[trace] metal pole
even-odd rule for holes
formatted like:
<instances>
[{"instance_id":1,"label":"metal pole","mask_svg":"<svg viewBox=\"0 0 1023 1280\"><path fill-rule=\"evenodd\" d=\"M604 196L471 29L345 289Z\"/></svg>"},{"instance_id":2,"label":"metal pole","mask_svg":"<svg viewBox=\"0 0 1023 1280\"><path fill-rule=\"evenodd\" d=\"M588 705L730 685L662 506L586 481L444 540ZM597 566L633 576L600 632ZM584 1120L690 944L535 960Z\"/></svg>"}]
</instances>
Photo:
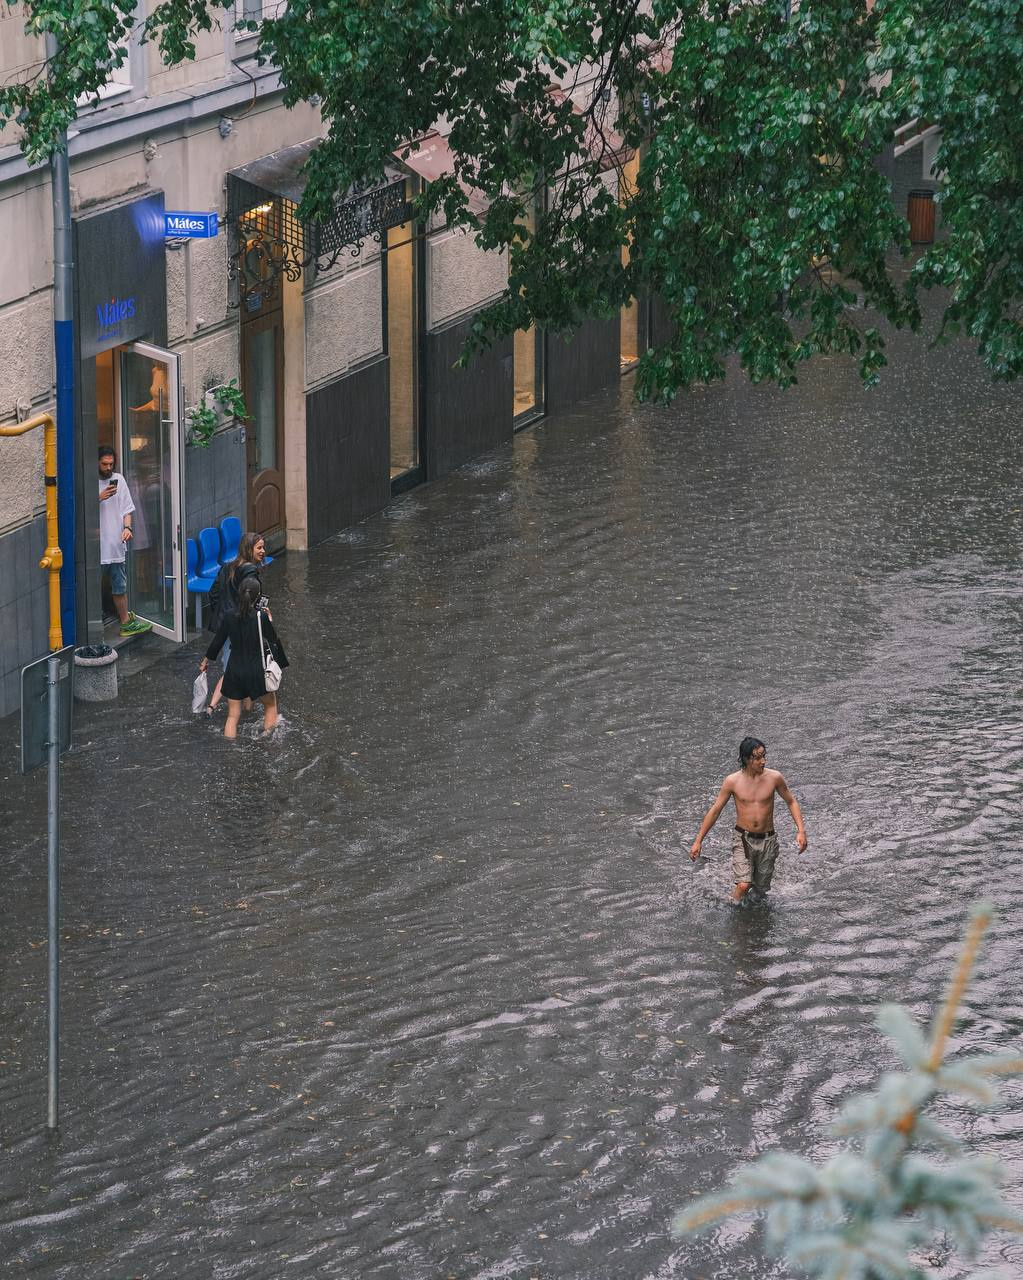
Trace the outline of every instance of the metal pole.
<instances>
[{"instance_id":1,"label":"metal pole","mask_svg":"<svg viewBox=\"0 0 1023 1280\"><path fill-rule=\"evenodd\" d=\"M63 636L74 637L77 633L75 507L75 429L74 414L73 263L67 133L63 131L50 158L54 257L54 294L53 301L57 436L56 449L58 545L68 552L60 577L60 611ZM49 728L48 765L48 1129L53 1132L58 1127L59 1068L59 661L52 656L48 664ZM47 60L52 62L60 52L57 35L46 33Z\"/></svg>"},{"instance_id":2,"label":"metal pole","mask_svg":"<svg viewBox=\"0 0 1023 1280\"><path fill-rule=\"evenodd\" d=\"M73 323L74 313L72 231L67 133L62 131L50 159L54 257L54 293L53 297L58 473L59 479L59 541L66 554L61 579L61 616L63 633L71 644L77 634L76 603L76 554L74 389L75 381ZM46 37L47 61L55 60L60 48L58 38L50 32Z\"/></svg>"},{"instance_id":3,"label":"metal pole","mask_svg":"<svg viewBox=\"0 0 1023 1280\"><path fill-rule=\"evenodd\" d=\"M59 1074L59 712L59 659L55 653L63 647L60 606L60 573L62 557L58 534L57 471L58 444L56 423L50 414L41 413L20 424L0 426L0 437L21 435L40 426L44 428L44 471L48 545L39 566L48 572L50 621L49 641L52 652L47 664L48 722L47 760L48 772L48 834L47 857L48 887L47 917L48 1009L48 1110L47 1127L52 1131L57 1129Z\"/></svg>"},{"instance_id":4,"label":"metal pole","mask_svg":"<svg viewBox=\"0 0 1023 1280\"><path fill-rule=\"evenodd\" d=\"M53 1132L58 1126L59 1074L59 763L59 658L52 654L48 662L48 835L47 862L48 876L47 947L48 969L48 1103L47 1128Z\"/></svg>"}]
</instances>

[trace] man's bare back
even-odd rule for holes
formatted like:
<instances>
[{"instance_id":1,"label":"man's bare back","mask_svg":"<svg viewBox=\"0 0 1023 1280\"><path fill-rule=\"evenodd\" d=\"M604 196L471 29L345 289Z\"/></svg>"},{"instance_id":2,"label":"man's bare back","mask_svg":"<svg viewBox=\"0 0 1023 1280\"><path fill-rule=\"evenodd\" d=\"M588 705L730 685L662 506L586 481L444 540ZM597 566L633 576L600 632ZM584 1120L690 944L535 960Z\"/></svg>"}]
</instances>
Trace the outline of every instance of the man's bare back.
<instances>
[{"instance_id":1,"label":"man's bare back","mask_svg":"<svg viewBox=\"0 0 1023 1280\"><path fill-rule=\"evenodd\" d=\"M690 849L690 857L694 862L700 855L703 841L730 799L735 803L736 829L742 836L756 838L774 835L774 796L779 795L788 807L796 826L798 848L801 853L808 845L799 805L781 773L766 766L766 748L759 740L747 738L740 746L740 759L742 767L725 778L717 797L704 817L696 839ZM748 879L738 879L733 899L739 902L750 886Z\"/></svg>"}]
</instances>

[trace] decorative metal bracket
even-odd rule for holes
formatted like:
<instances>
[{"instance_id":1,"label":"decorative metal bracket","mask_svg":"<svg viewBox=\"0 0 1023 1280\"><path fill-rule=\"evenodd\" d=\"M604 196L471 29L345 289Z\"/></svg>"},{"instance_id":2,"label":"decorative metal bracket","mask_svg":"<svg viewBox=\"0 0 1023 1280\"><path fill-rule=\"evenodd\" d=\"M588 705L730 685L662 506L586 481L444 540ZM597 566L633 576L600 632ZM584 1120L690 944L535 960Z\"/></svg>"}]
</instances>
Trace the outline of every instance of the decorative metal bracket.
<instances>
[{"instance_id":1,"label":"decorative metal bracket","mask_svg":"<svg viewBox=\"0 0 1023 1280\"><path fill-rule=\"evenodd\" d=\"M230 305L259 311L276 295L281 278L295 283L311 265L319 272L330 270L347 250L352 257L358 257L368 237L380 243L386 230L410 220L411 214L404 177L367 191L351 193L347 199L338 202L330 219L323 223L306 222L298 217L298 206L291 200L230 173L227 178L229 242L228 279L237 285L237 300Z\"/></svg>"}]
</instances>

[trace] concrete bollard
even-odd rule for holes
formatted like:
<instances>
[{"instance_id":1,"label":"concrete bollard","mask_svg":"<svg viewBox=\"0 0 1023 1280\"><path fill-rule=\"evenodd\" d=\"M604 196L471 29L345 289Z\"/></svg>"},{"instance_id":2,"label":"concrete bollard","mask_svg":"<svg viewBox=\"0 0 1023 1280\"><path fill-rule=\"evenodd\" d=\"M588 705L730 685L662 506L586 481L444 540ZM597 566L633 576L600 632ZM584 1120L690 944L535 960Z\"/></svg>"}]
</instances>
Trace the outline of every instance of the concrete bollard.
<instances>
[{"instance_id":1,"label":"concrete bollard","mask_svg":"<svg viewBox=\"0 0 1023 1280\"><path fill-rule=\"evenodd\" d=\"M78 648L75 652L75 683L74 694L76 699L90 702L116 699L118 691L116 666L118 655L116 650L106 645L95 645Z\"/></svg>"}]
</instances>

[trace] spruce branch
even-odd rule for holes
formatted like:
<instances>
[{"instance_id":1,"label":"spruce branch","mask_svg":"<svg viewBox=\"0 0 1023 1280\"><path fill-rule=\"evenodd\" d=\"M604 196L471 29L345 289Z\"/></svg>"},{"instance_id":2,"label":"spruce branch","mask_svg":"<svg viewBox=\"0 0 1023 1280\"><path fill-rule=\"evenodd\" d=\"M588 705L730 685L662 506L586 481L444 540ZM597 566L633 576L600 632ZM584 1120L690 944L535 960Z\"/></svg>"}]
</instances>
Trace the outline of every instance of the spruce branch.
<instances>
[{"instance_id":1,"label":"spruce branch","mask_svg":"<svg viewBox=\"0 0 1023 1280\"><path fill-rule=\"evenodd\" d=\"M932 1047L927 1069L934 1073L940 1067L951 1030L954 1024L985 934L993 919L993 909L987 902L976 905L972 911L964 946L932 1035Z\"/></svg>"},{"instance_id":2,"label":"spruce branch","mask_svg":"<svg viewBox=\"0 0 1023 1280\"><path fill-rule=\"evenodd\" d=\"M984 902L973 910L960 955L929 1037L905 1008L889 1005L878 1011L877 1022L908 1069L884 1074L873 1091L846 1102L834 1131L856 1138L861 1148L842 1151L819 1168L799 1155L772 1150L732 1175L732 1190L698 1200L675 1218L675 1232L690 1233L738 1213L764 1212L767 1247L820 1280L926 1280L918 1257L937 1232L954 1239L963 1255L973 1256L990 1230L1023 1232L1023 1216L1006 1205L1000 1196L1001 1168L996 1159L970 1157L963 1142L926 1113L935 1097L957 1093L981 1108L998 1105L997 1077L1023 1074L1023 1059L1017 1054L974 1055L946 1064L945 1055L993 910ZM922 1154L936 1151L938 1161Z\"/></svg>"}]
</instances>

